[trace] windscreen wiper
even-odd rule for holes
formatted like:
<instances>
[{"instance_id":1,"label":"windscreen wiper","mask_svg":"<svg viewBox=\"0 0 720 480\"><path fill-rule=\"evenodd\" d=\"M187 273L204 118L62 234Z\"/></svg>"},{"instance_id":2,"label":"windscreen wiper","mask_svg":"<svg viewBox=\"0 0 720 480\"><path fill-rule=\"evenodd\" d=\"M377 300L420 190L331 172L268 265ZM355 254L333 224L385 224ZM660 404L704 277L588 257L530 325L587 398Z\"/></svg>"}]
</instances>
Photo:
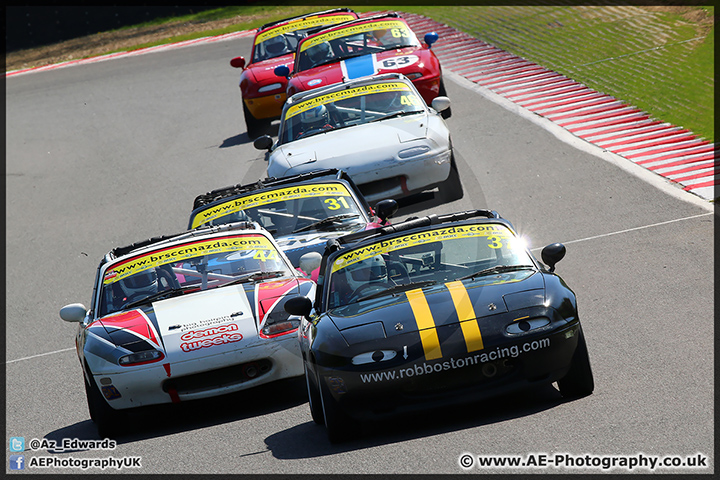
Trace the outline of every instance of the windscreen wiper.
<instances>
[{"instance_id":1,"label":"windscreen wiper","mask_svg":"<svg viewBox=\"0 0 720 480\"><path fill-rule=\"evenodd\" d=\"M536 268L531 265L498 265L493 267L487 268L462 277L455 279L458 281L460 281L481 276L485 276L500 273L523 270L533 270Z\"/></svg>"},{"instance_id":2,"label":"windscreen wiper","mask_svg":"<svg viewBox=\"0 0 720 480\"><path fill-rule=\"evenodd\" d=\"M370 299L388 295L392 295L401 292L417 288L423 288L437 283L437 280L426 280L424 281L420 281L400 284L389 287L387 289L377 292L361 297L356 300L358 302L368 299Z\"/></svg>"},{"instance_id":3,"label":"windscreen wiper","mask_svg":"<svg viewBox=\"0 0 720 480\"><path fill-rule=\"evenodd\" d=\"M372 119L367 123L371 123L379 121L397 117L411 114L415 114L422 113L422 111L407 111L402 110L398 111L392 112L377 118Z\"/></svg>"},{"instance_id":4,"label":"windscreen wiper","mask_svg":"<svg viewBox=\"0 0 720 480\"><path fill-rule=\"evenodd\" d=\"M279 271L257 272L258 271L250 273L241 276L220 286L227 286L240 283L245 283L250 281L254 282L271 278L282 276L287 273L284 271Z\"/></svg>"},{"instance_id":5,"label":"windscreen wiper","mask_svg":"<svg viewBox=\"0 0 720 480\"><path fill-rule=\"evenodd\" d=\"M310 224L295 230L291 233L293 234L309 230L336 222L346 219L360 216L357 214L341 214L328 217L324 219Z\"/></svg>"}]
</instances>

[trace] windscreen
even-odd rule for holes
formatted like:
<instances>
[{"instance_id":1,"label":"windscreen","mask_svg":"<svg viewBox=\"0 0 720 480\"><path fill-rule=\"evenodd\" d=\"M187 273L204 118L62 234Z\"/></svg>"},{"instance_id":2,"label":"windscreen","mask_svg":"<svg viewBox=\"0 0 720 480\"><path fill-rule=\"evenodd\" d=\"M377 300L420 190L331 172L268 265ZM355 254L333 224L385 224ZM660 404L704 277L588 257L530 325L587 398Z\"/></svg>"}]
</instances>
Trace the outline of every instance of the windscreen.
<instances>
[{"instance_id":1,"label":"windscreen","mask_svg":"<svg viewBox=\"0 0 720 480\"><path fill-rule=\"evenodd\" d=\"M306 36L308 31L323 26L333 25L339 23L355 19L356 15L349 13L307 17L272 27L258 34L255 39L255 43L253 51L253 62L257 62L274 58L291 53L294 53L300 40Z\"/></svg>"},{"instance_id":2,"label":"windscreen","mask_svg":"<svg viewBox=\"0 0 720 480\"><path fill-rule=\"evenodd\" d=\"M216 225L238 221L253 221L258 223L274 235L283 236L302 231L327 231L347 229L366 221L362 210L346 186L338 181L325 183L313 183L279 188L250 194L208 206L193 213L190 222L190 229L202 225ZM331 216L336 220L319 223Z\"/></svg>"},{"instance_id":3,"label":"windscreen","mask_svg":"<svg viewBox=\"0 0 720 480\"><path fill-rule=\"evenodd\" d=\"M400 116L426 112L425 103L410 84L398 80L348 88L310 98L289 107L284 111L279 134L279 145L332 130L374 122Z\"/></svg>"},{"instance_id":4,"label":"windscreen","mask_svg":"<svg viewBox=\"0 0 720 480\"><path fill-rule=\"evenodd\" d=\"M328 309L360 301L366 298L379 298L387 291L388 295L435 283L469 280L491 283L518 281L534 271L536 267L526 250L524 243L503 224L468 224L430 230L379 240L375 243L351 250L337 257L331 265L327 301Z\"/></svg>"},{"instance_id":5,"label":"windscreen","mask_svg":"<svg viewBox=\"0 0 720 480\"><path fill-rule=\"evenodd\" d=\"M256 281L260 279L293 275L291 269L271 241L263 235L247 234L211 238L193 241L144 253L109 265L104 271L100 295L99 316L128 308L134 304L140 305L144 300L154 298L164 293L183 294L220 287L233 282Z\"/></svg>"},{"instance_id":6,"label":"windscreen","mask_svg":"<svg viewBox=\"0 0 720 480\"><path fill-rule=\"evenodd\" d=\"M300 44L295 68L298 72L357 56L380 52L409 46L418 47L419 43L414 33L402 20L394 19L392 20L380 20L352 25L327 32L320 33L308 37Z\"/></svg>"}]
</instances>

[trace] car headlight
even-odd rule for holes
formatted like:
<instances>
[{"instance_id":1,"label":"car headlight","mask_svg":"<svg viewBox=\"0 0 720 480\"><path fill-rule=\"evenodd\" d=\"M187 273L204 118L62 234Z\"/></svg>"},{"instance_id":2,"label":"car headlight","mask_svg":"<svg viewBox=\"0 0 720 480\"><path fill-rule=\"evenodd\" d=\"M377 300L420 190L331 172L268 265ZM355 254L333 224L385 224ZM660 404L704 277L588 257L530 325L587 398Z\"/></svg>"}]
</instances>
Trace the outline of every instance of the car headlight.
<instances>
[{"instance_id":1,"label":"car headlight","mask_svg":"<svg viewBox=\"0 0 720 480\"><path fill-rule=\"evenodd\" d=\"M150 350L144 351L121 356L118 360L118 364L121 366L132 366L150 363L159 361L164 358L164 354L157 350Z\"/></svg>"},{"instance_id":2,"label":"car headlight","mask_svg":"<svg viewBox=\"0 0 720 480\"><path fill-rule=\"evenodd\" d=\"M418 72L412 72L414 73L409 73L405 74L406 77L411 80L414 80L419 78L422 77L422 73Z\"/></svg>"},{"instance_id":3,"label":"car headlight","mask_svg":"<svg viewBox=\"0 0 720 480\"><path fill-rule=\"evenodd\" d=\"M369 364L384 361L390 360L395 357L397 353L393 350L377 350L372 352L367 352L354 356L350 362L354 365Z\"/></svg>"},{"instance_id":4,"label":"car headlight","mask_svg":"<svg viewBox=\"0 0 720 480\"><path fill-rule=\"evenodd\" d=\"M410 158L424 154L430 151L430 147L426 145L418 146L409 148L402 150L398 153L398 157L402 159Z\"/></svg>"},{"instance_id":5,"label":"car headlight","mask_svg":"<svg viewBox=\"0 0 720 480\"><path fill-rule=\"evenodd\" d=\"M510 324L506 326L506 332L511 335L523 334L550 324L550 318L540 317L533 318L525 317L517 319Z\"/></svg>"},{"instance_id":6,"label":"car headlight","mask_svg":"<svg viewBox=\"0 0 720 480\"><path fill-rule=\"evenodd\" d=\"M258 91L260 93L268 92L282 88L282 84L280 83L272 83L274 84L267 85L259 88Z\"/></svg>"},{"instance_id":7,"label":"car headlight","mask_svg":"<svg viewBox=\"0 0 720 480\"><path fill-rule=\"evenodd\" d=\"M272 336L288 332L296 329L299 327L300 321L295 319L282 322L269 324L265 325L262 329L262 333L267 336Z\"/></svg>"},{"instance_id":8,"label":"car headlight","mask_svg":"<svg viewBox=\"0 0 720 480\"><path fill-rule=\"evenodd\" d=\"M438 165L442 165L451 161L451 157L452 153L451 150L447 150L436 156L435 163Z\"/></svg>"}]
</instances>

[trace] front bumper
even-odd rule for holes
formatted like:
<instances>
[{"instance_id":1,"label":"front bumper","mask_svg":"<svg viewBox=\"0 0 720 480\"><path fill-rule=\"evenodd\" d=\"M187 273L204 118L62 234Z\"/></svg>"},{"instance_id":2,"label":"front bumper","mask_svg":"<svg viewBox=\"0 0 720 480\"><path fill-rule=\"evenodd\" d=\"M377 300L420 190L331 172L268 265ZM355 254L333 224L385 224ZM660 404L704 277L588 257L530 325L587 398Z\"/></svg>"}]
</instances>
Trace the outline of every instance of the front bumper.
<instances>
[{"instance_id":1,"label":"front bumper","mask_svg":"<svg viewBox=\"0 0 720 480\"><path fill-rule=\"evenodd\" d=\"M95 383L112 408L123 409L155 404L170 403L211 397L247 389L281 379L300 376L304 373L296 334L290 333L285 336L271 339L243 349L193 360L174 363L163 361L153 364L123 368L127 371L94 374Z\"/></svg>"},{"instance_id":2,"label":"front bumper","mask_svg":"<svg viewBox=\"0 0 720 480\"><path fill-rule=\"evenodd\" d=\"M447 180L450 173L451 163L451 151L447 150L443 152L436 152L416 158L373 163L376 168L360 174L351 174L368 202L372 203L387 198L400 198L432 188Z\"/></svg>"},{"instance_id":3,"label":"front bumper","mask_svg":"<svg viewBox=\"0 0 720 480\"><path fill-rule=\"evenodd\" d=\"M250 112L256 119L276 119L280 117L284 103L287 97L285 92L260 97L248 98L243 98L243 101Z\"/></svg>"},{"instance_id":4,"label":"front bumper","mask_svg":"<svg viewBox=\"0 0 720 480\"><path fill-rule=\"evenodd\" d=\"M579 331L579 321L545 333L525 336L513 343L497 346L489 344L482 350L462 355L449 355L437 360L427 361L422 357L411 358L394 368L385 369L353 367L338 369L317 367L320 380L324 382L342 410L355 419L370 419L462 403L472 402L539 385L552 383L566 375L576 348ZM513 355L513 345L517 346L517 355Z\"/></svg>"}]
</instances>

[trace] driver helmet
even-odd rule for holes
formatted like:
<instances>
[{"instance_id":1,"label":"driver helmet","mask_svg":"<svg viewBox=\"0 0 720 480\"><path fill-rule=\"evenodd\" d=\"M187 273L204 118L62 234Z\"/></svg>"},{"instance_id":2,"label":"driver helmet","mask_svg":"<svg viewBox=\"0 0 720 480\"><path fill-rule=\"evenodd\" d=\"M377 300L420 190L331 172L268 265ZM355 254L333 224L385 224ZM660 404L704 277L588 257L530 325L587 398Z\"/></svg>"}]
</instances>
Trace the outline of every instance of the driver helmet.
<instances>
[{"instance_id":1,"label":"driver helmet","mask_svg":"<svg viewBox=\"0 0 720 480\"><path fill-rule=\"evenodd\" d=\"M269 54L274 56L278 55L282 53L286 50L287 46L286 42L283 36L277 36L269 39L265 42L265 49Z\"/></svg>"},{"instance_id":2,"label":"driver helmet","mask_svg":"<svg viewBox=\"0 0 720 480\"><path fill-rule=\"evenodd\" d=\"M300 119L303 131L307 132L313 129L321 128L329 123L329 117L327 109L323 104L305 111L300 114Z\"/></svg>"},{"instance_id":3,"label":"driver helmet","mask_svg":"<svg viewBox=\"0 0 720 480\"><path fill-rule=\"evenodd\" d=\"M315 271L321 266L322 256L319 252L309 252L302 255L299 260L299 268L308 276L312 276Z\"/></svg>"},{"instance_id":4,"label":"driver helmet","mask_svg":"<svg viewBox=\"0 0 720 480\"><path fill-rule=\"evenodd\" d=\"M321 43L309 48L307 52L308 57L314 65L328 58L330 53L330 46L326 43Z\"/></svg>"},{"instance_id":5,"label":"driver helmet","mask_svg":"<svg viewBox=\"0 0 720 480\"><path fill-rule=\"evenodd\" d=\"M345 268L346 280L353 292L361 286L372 282L387 281L387 270L385 261L381 255L377 255L352 264Z\"/></svg>"},{"instance_id":6,"label":"driver helmet","mask_svg":"<svg viewBox=\"0 0 720 480\"><path fill-rule=\"evenodd\" d=\"M133 296L145 295L147 296L156 293L158 290L158 278L155 269L151 269L133 275L123 279L118 282L126 298L130 298Z\"/></svg>"}]
</instances>

